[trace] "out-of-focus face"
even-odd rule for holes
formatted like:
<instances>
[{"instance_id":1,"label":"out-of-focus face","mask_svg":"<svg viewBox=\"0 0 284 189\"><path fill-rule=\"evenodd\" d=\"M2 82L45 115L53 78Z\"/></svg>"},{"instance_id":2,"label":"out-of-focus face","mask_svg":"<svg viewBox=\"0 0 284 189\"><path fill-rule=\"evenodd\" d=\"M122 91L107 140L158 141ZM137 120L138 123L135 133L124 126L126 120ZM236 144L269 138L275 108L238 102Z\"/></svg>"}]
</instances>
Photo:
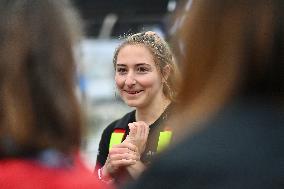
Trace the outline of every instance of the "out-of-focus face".
<instances>
[{"instance_id":1,"label":"out-of-focus face","mask_svg":"<svg viewBox=\"0 0 284 189\"><path fill-rule=\"evenodd\" d=\"M122 98L127 105L133 107L146 107L157 99L161 98L162 95L164 95L163 92L162 80L160 72L155 64L153 57L149 50L145 46L139 45L127 45L119 51L117 58L115 77L115 81L118 89Z\"/></svg>"}]
</instances>

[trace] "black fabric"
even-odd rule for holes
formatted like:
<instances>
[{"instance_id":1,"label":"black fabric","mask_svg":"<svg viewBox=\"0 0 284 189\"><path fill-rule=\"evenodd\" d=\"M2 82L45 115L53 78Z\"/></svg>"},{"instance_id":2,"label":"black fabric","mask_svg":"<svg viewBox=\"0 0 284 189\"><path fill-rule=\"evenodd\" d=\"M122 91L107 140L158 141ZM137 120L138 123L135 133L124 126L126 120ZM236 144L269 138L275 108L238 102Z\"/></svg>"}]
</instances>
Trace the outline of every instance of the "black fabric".
<instances>
[{"instance_id":1,"label":"black fabric","mask_svg":"<svg viewBox=\"0 0 284 189\"><path fill-rule=\"evenodd\" d=\"M109 151L109 144L111 136L111 135L115 129L125 129L125 134L123 140L125 139L129 132L128 123L131 123L136 121L135 116L135 110L130 112L125 115L120 119L113 122L109 125L106 128L103 132L101 138L99 145L99 149L98 152L96 165L95 170L96 170L105 164ZM146 166L150 164L154 156L156 155L159 136L160 132L164 130L165 125L163 123L167 118L170 111L170 105L155 122L149 126L151 128L150 129L146 146L144 153L142 153L141 158L141 160ZM115 176L117 178L115 178L117 183L119 182L120 174L123 175L128 174L121 170L119 174Z\"/></svg>"},{"instance_id":2,"label":"black fabric","mask_svg":"<svg viewBox=\"0 0 284 189\"><path fill-rule=\"evenodd\" d=\"M135 120L135 111L132 111L123 116L121 119L117 120L116 120L106 127L103 132L101 138L99 145L99 148L97 158L96 169L104 165L108 155L109 151L109 144L112 132L116 129L125 129L126 131L124 138L128 135L129 132L128 123L134 122Z\"/></svg>"},{"instance_id":3,"label":"black fabric","mask_svg":"<svg viewBox=\"0 0 284 189\"><path fill-rule=\"evenodd\" d=\"M229 106L211 121L206 124L206 129L186 139L182 142L168 150L155 160L150 168L144 172L138 181L130 185L125 189L145 189L162 189L173 188L178 189L182 188L217 189L250 189L254 188L263 189L284 189L284 112L277 108L261 101L261 104L244 101Z\"/></svg>"}]
</instances>

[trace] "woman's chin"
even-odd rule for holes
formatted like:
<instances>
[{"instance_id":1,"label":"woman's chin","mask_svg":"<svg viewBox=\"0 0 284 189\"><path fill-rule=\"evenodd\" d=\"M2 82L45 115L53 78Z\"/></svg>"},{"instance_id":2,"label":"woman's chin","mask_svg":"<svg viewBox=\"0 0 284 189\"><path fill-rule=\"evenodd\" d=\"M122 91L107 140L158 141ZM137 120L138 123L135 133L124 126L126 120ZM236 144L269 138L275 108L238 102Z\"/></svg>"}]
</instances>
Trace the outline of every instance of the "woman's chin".
<instances>
[{"instance_id":1,"label":"woman's chin","mask_svg":"<svg viewBox=\"0 0 284 189\"><path fill-rule=\"evenodd\" d=\"M124 98L124 102L130 107L137 107L141 104L140 103L136 101L138 100L125 100Z\"/></svg>"},{"instance_id":2,"label":"woman's chin","mask_svg":"<svg viewBox=\"0 0 284 189\"><path fill-rule=\"evenodd\" d=\"M130 102L126 102L126 104L130 107L137 107L137 103Z\"/></svg>"}]
</instances>

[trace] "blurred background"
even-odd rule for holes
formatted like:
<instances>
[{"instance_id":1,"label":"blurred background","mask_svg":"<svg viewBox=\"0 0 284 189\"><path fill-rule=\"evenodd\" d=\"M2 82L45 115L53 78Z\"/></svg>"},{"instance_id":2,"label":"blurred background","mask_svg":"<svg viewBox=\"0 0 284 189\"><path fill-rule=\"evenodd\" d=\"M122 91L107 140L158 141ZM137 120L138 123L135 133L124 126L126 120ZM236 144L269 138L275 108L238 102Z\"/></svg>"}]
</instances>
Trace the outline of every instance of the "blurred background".
<instances>
[{"instance_id":1,"label":"blurred background","mask_svg":"<svg viewBox=\"0 0 284 189\"><path fill-rule=\"evenodd\" d=\"M98 146L101 135L104 128L113 121L121 117L131 109L124 104L119 97L114 82L114 70L112 60L114 51L123 36L143 31L153 30L166 39L168 35L168 25L171 21L171 15L177 7L178 0L73 0L73 4L77 7L84 21L86 36L78 48L78 60L79 64L78 71L78 94L87 118L87 127L86 134L83 140L82 152L87 165L93 170L95 164Z\"/></svg>"}]
</instances>

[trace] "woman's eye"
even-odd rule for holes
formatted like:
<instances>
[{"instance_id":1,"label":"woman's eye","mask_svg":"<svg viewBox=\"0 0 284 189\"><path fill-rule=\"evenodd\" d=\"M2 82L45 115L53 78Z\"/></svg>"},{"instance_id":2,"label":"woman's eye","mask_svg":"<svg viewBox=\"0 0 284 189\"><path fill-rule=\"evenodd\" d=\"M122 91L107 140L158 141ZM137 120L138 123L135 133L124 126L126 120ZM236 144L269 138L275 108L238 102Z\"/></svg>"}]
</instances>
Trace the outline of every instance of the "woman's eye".
<instances>
[{"instance_id":1,"label":"woman's eye","mask_svg":"<svg viewBox=\"0 0 284 189\"><path fill-rule=\"evenodd\" d=\"M116 71L121 74L128 72L127 71L127 69L125 68L117 68Z\"/></svg>"},{"instance_id":2,"label":"woman's eye","mask_svg":"<svg viewBox=\"0 0 284 189\"><path fill-rule=\"evenodd\" d=\"M149 69L145 67L138 67L137 69L138 73L143 73L149 71Z\"/></svg>"}]
</instances>

